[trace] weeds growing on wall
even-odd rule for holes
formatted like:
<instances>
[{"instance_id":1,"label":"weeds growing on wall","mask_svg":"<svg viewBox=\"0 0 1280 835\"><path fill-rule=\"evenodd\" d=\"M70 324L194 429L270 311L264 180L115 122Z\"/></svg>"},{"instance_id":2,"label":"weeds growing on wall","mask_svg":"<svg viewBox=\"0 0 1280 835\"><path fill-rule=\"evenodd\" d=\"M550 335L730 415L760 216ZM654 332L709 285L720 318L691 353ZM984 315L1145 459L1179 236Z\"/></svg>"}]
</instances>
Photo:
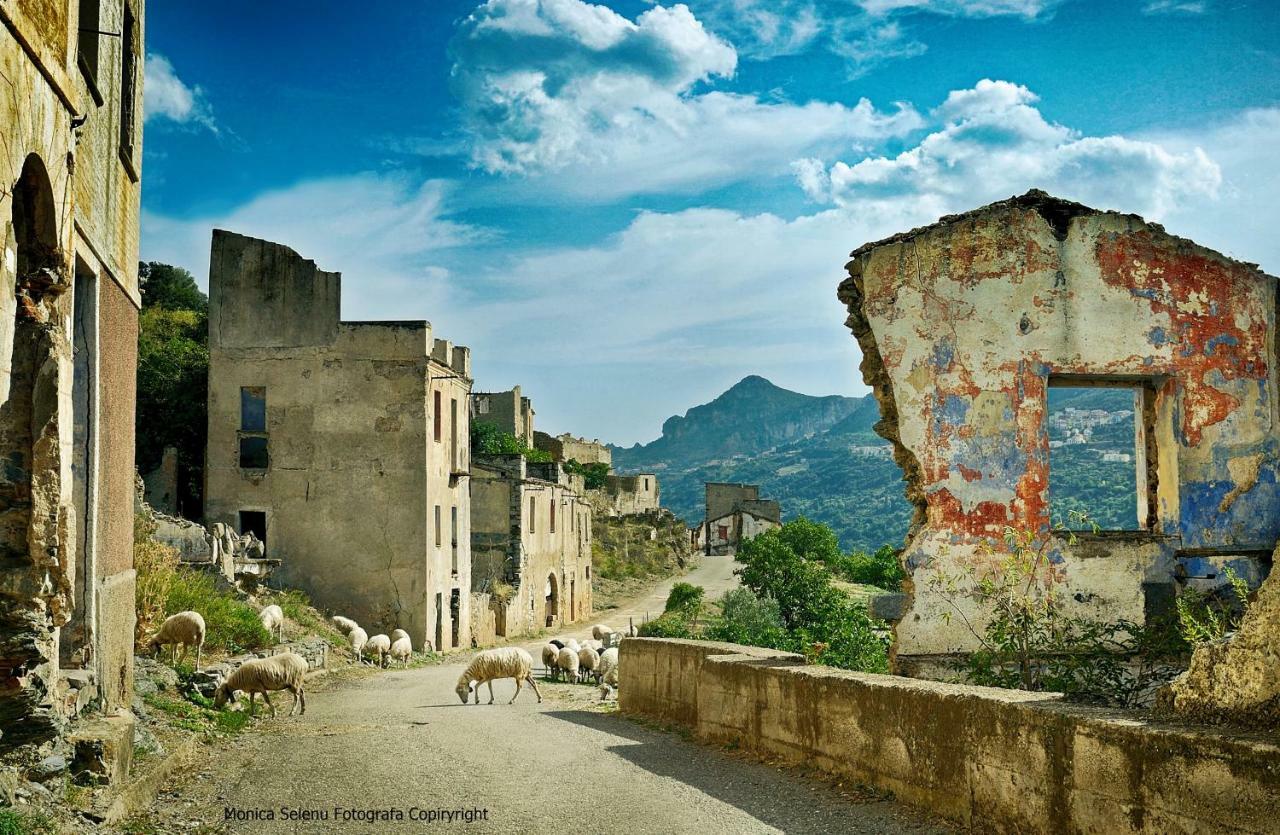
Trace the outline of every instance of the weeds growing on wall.
<instances>
[{"instance_id":1,"label":"weeds growing on wall","mask_svg":"<svg viewBox=\"0 0 1280 835\"><path fill-rule=\"evenodd\" d=\"M1229 566L1223 572L1228 581L1229 596L1212 594L1189 588L1184 590L1177 599L1176 606L1179 628L1186 641L1192 644L1217 641L1237 629L1249 607L1249 590L1247 584Z\"/></svg>"},{"instance_id":2,"label":"weeds growing on wall","mask_svg":"<svg viewBox=\"0 0 1280 835\"><path fill-rule=\"evenodd\" d=\"M136 625L135 632L135 641L140 643L157 628L166 615L165 606L179 567L179 556L177 550L154 539L156 527L154 522L147 514L135 514L134 527L134 565L136 573L135 592Z\"/></svg>"}]
</instances>

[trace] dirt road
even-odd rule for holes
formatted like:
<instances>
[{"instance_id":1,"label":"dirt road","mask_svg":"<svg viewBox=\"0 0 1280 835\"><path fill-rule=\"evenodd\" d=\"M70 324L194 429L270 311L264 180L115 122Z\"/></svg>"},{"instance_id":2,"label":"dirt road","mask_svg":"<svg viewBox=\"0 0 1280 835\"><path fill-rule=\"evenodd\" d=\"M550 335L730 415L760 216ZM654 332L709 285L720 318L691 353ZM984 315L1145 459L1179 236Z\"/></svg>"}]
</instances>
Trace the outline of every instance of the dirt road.
<instances>
[{"instance_id":1,"label":"dirt road","mask_svg":"<svg viewBox=\"0 0 1280 835\"><path fill-rule=\"evenodd\" d=\"M306 716L262 721L258 729L212 749L200 773L169 790L158 805L155 821L161 831L276 832L414 832L435 829L487 832L751 833L756 832L936 832L940 826L889 801L849 795L818 781L689 741L676 732L654 729L615 714L613 703L599 704L594 687L540 682L541 705L527 688L513 707L506 704L515 686L509 681L497 683L497 705L462 706L452 690L465 662L403 671L389 671L355 681L323 680L310 691ZM683 580L706 586L712 598L734 581L729 560L706 562ZM669 582L643 600L610 614L659 613ZM422 820L443 810L455 813L452 820Z\"/></svg>"}]
</instances>

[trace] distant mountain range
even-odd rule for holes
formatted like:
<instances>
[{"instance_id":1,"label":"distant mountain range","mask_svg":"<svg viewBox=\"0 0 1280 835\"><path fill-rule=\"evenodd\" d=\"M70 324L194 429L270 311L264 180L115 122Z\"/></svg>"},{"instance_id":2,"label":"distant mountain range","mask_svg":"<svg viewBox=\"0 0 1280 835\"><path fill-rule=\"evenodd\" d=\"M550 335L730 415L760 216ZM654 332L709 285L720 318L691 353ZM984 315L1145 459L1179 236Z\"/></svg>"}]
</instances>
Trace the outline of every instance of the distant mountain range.
<instances>
[{"instance_id":1,"label":"distant mountain range","mask_svg":"<svg viewBox=\"0 0 1280 835\"><path fill-rule=\"evenodd\" d=\"M662 437L646 445L612 447L614 469L622 473L644 471L659 474L663 505L693 524L702 519L705 481L759 483L763 497L779 500L786 519L801 515L832 526L845 548L874 549L885 544L901 546L912 511L903 494L902 472L892 460L890 445L871 428L880 417L875 397L811 396L783 389L754 374L743 379L717 398L664 422ZM1064 445L1052 459L1059 463L1050 480L1054 495L1072 495L1071 507L1085 507L1106 527L1119 527L1127 510L1132 517L1133 464L1119 458L1133 447L1132 415L1126 424L1122 410L1130 408L1128 392L1103 389L1054 389L1050 398L1050 416L1062 415L1052 423L1051 440L1061 433Z\"/></svg>"}]
</instances>

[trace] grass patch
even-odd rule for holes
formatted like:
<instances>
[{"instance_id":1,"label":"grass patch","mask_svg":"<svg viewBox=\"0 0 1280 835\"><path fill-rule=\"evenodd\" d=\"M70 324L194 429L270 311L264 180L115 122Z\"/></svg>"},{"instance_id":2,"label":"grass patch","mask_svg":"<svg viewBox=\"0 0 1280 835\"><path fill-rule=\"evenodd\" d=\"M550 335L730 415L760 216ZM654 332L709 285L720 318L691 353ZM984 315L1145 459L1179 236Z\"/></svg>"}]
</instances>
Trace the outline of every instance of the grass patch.
<instances>
[{"instance_id":1,"label":"grass patch","mask_svg":"<svg viewBox=\"0 0 1280 835\"><path fill-rule=\"evenodd\" d=\"M206 626L205 646L234 654L265 647L271 645L271 637L261 624L258 611L252 606L238 599L234 592L220 588L214 574L180 567L176 571L166 599L165 612L170 615L187 610L199 612L203 616Z\"/></svg>"},{"instance_id":2,"label":"grass patch","mask_svg":"<svg viewBox=\"0 0 1280 835\"><path fill-rule=\"evenodd\" d=\"M279 606L287 619L300 627L306 632L312 633L323 639L332 647L348 647L348 640L336 627L333 623L315 608L306 594L300 590L290 589L288 590L272 590L263 596L263 605L274 604Z\"/></svg>"},{"instance_id":3,"label":"grass patch","mask_svg":"<svg viewBox=\"0 0 1280 835\"><path fill-rule=\"evenodd\" d=\"M52 818L42 813L34 811L21 812L10 809L0 809L0 835L53 835L57 830L56 824Z\"/></svg>"},{"instance_id":4,"label":"grass patch","mask_svg":"<svg viewBox=\"0 0 1280 835\"><path fill-rule=\"evenodd\" d=\"M146 704L169 717L170 724L177 728L210 737L234 735L245 729L252 720L246 711L217 710L212 707L212 701L194 692L188 699L176 698L156 693L143 697Z\"/></svg>"}]
</instances>

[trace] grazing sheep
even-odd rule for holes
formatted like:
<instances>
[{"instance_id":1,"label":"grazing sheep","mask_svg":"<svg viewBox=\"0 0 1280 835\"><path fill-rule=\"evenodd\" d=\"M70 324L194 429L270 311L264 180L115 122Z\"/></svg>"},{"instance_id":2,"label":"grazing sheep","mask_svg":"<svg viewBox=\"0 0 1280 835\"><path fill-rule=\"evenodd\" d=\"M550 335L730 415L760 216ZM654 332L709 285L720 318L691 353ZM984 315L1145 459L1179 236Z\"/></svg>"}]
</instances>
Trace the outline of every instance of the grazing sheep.
<instances>
[{"instance_id":1,"label":"grazing sheep","mask_svg":"<svg viewBox=\"0 0 1280 835\"><path fill-rule=\"evenodd\" d=\"M596 670L600 687L601 700L605 700L611 691L616 688L618 681L618 667L619 657L618 648L608 648L601 656L599 664Z\"/></svg>"},{"instance_id":2,"label":"grazing sheep","mask_svg":"<svg viewBox=\"0 0 1280 835\"><path fill-rule=\"evenodd\" d=\"M156 653L165 645L170 646L171 665L177 664L177 660L184 660L190 647L194 646L196 650L196 668L200 668L202 648L206 633L205 621L197 611L183 611L168 617L153 636L147 641L147 646ZM181 658L175 660L178 644L182 645Z\"/></svg>"},{"instance_id":3,"label":"grazing sheep","mask_svg":"<svg viewBox=\"0 0 1280 835\"><path fill-rule=\"evenodd\" d=\"M528 681L540 703L541 697L532 674L533 658L528 652L518 647L502 647L483 651L473 659L459 678L455 690L464 705L468 702L468 694L475 693L474 703L478 704L479 695L478 689L481 684L488 684L490 695L489 705L494 703L494 697L492 683L493 679L512 678L516 681L516 691L509 704L513 704L521 691L524 682Z\"/></svg>"},{"instance_id":4,"label":"grazing sheep","mask_svg":"<svg viewBox=\"0 0 1280 835\"><path fill-rule=\"evenodd\" d=\"M333 616L331 619L337 629L344 635L348 635L354 630L359 628L357 622L343 616Z\"/></svg>"},{"instance_id":5,"label":"grazing sheep","mask_svg":"<svg viewBox=\"0 0 1280 835\"><path fill-rule=\"evenodd\" d=\"M577 680L580 661L577 651L567 646L560 650L557 659L557 667L559 671L563 673L567 681Z\"/></svg>"},{"instance_id":6,"label":"grazing sheep","mask_svg":"<svg viewBox=\"0 0 1280 835\"><path fill-rule=\"evenodd\" d=\"M606 635L610 634L616 631L610 626L603 624L598 624L593 627L591 633L593 638L600 641L604 640Z\"/></svg>"},{"instance_id":7,"label":"grazing sheep","mask_svg":"<svg viewBox=\"0 0 1280 835\"><path fill-rule=\"evenodd\" d=\"M265 607L260 611L259 618L265 631L273 635L277 642L282 641L282 631L284 623L284 615L282 610L278 605L272 604Z\"/></svg>"},{"instance_id":8,"label":"grazing sheep","mask_svg":"<svg viewBox=\"0 0 1280 835\"><path fill-rule=\"evenodd\" d=\"M588 639L583 642L582 647L589 647L593 649L598 653L604 650L604 646L601 641L593 639Z\"/></svg>"},{"instance_id":9,"label":"grazing sheep","mask_svg":"<svg viewBox=\"0 0 1280 835\"><path fill-rule=\"evenodd\" d=\"M362 660L364 647L369 639L367 633L360 626L355 626L349 633L349 639L352 652L356 663Z\"/></svg>"},{"instance_id":10,"label":"grazing sheep","mask_svg":"<svg viewBox=\"0 0 1280 835\"><path fill-rule=\"evenodd\" d=\"M291 651L270 657L250 659L231 673L215 692L214 707L221 709L229 700L234 701L236 691L248 692L250 699L250 716L255 714L255 695L261 692L273 718L277 713L269 697L269 691L289 690L294 696L294 703L289 712L289 717L297 710L300 714L305 713L304 678L308 670L308 662L301 656Z\"/></svg>"},{"instance_id":11,"label":"grazing sheep","mask_svg":"<svg viewBox=\"0 0 1280 835\"><path fill-rule=\"evenodd\" d=\"M393 634L393 639L389 649L389 655L392 660L398 659L403 660L405 668L409 664L412 654L412 643L410 637L402 630L396 630ZM401 637L396 637L397 633Z\"/></svg>"},{"instance_id":12,"label":"grazing sheep","mask_svg":"<svg viewBox=\"0 0 1280 835\"><path fill-rule=\"evenodd\" d=\"M408 638L409 636L405 630L397 628L389 635L393 643L402 638Z\"/></svg>"},{"instance_id":13,"label":"grazing sheep","mask_svg":"<svg viewBox=\"0 0 1280 835\"><path fill-rule=\"evenodd\" d=\"M556 639L553 639L548 642L556 647L558 653L558 650L563 648L566 645L564 643Z\"/></svg>"},{"instance_id":14,"label":"grazing sheep","mask_svg":"<svg viewBox=\"0 0 1280 835\"><path fill-rule=\"evenodd\" d=\"M599 661L599 655L593 647L585 646L580 649L578 654L579 660L579 680L582 681L589 677L595 677L596 671Z\"/></svg>"},{"instance_id":15,"label":"grazing sheep","mask_svg":"<svg viewBox=\"0 0 1280 835\"><path fill-rule=\"evenodd\" d=\"M560 648L556 646L552 641L542 646L541 657L544 667L549 675L554 676L556 669L556 661Z\"/></svg>"},{"instance_id":16,"label":"grazing sheep","mask_svg":"<svg viewBox=\"0 0 1280 835\"><path fill-rule=\"evenodd\" d=\"M379 634L370 638L364 647L364 654L369 654L376 653L379 667L386 667L386 658L390 650L391 644L390 637L384 634Z\"/></svg>"},{"instance_id":17,"label":"grazing sheep","mask_svg":"<svg viewBox=\"0 0 1280 835\"><path fill-rule=\"evenodd\" d=\"M582 647L577 640L570 638L565 644L565 648L571 649L576 652Z\"/></svg>"}]
</instances>

